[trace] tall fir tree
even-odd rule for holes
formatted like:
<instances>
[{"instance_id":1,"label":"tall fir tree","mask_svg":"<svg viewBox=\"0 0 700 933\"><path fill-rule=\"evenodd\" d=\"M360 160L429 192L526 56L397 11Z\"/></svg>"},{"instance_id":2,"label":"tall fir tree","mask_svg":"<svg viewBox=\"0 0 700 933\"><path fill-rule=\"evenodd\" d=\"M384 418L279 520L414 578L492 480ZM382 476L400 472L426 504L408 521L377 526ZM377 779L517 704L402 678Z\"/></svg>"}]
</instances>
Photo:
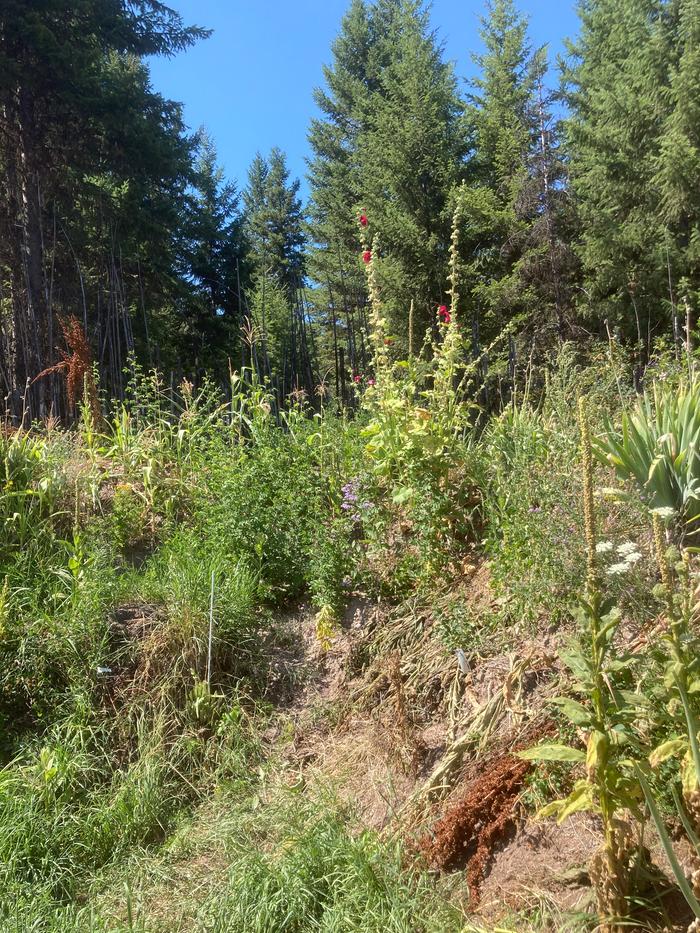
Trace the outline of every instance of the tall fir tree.
<instances>
[{"instance_id":1,"label":"tall fir tree","mask_svg":"<svg viewBox=\"0 0 700 933\"><path fill-rule=\"evenodd\" d=\"M563 71L565 99L569 109L565 129L572 189L581 233L577 246L583 269L582 300L578 303L603 335L606 325L637 343L642 354L654 333L671 333L669 284L680 272L659 199L659 129L668 117L668 70L676 55L672 5L662 0L586 0L580 4L581 31Z\"/></svg>"},{"instance_id":2,"label":"tall fir tree","mask_svg":"<svg viewBox=\"0 0 700 933\"><path fill-rule=\"evenodd\" d=\"M290 298L302 285L305 272L304 254L303 209L299 195L300 183L298 179L292 180L286 163L286 155L278 148L273 148L267 160L257 153L249 170L248 184L243 196L245 209L244 229L250 249L250 258L256 274L264 273L276 280Z\"/></svg>"},{"instance_id":3,"label":"tall fir tree","mask_svg":"<svg viewBox=\"0 0 700 933\"><path fill-rule=\"evenodd\" d=\"M190 194L182 260L184 277L193 284L180 326L181 337L180 358L192 367L205 368L211 372L221 372L229 358L238 359L241 328L243 320L242 295L247 282L245 278L245 260L239 195L234 184L226 181L223 170L218 166L214 142L203 129L198 134L198 153L194 165L194 179Z\"/></svg>"},{"instance_id":4,"label":"tall fir tree","mask_svg":"<svg viewBox=\"0 0 700 933\"><path fill-rule=\"evenodd\" d=\"M364 271L357 264L358 240L358 216L362 206L364 186L358 155L358 137L366 122L371 96L378 93L382 52L371 8L365 0L352 0L332 47L332 64L323 67L325 88L316 88L314 95L321 116L310 121L309 142L312 154L309 160L309 272L319 286L315 297L328 308L327 323L332 336L337 367L340 355L354 374L363 369L367 363L362 336L366 323L366 283Z\"/></svg>"},{"instance_id":5,"label":"tall fir tree","mask_svg":"<svg viewBox=\"0 0 700 933\"><path fill-rule=\"evenodd\" d=\"M669 298L676 326L676 335L680 337L679 317L687 320L689 310L692 316L700 300L700 147L700 0L679 0L671 25L675 28L675 49L670 70L668 96L669 110L662 125L657 167L656 181L660 194L661 216L668 228L669 264L672 273Z\"/></svg>"},{"instance_id":6,"label":"tall fir tree","mask_svg":"<svg viewBox=\"0 0 700 933\"><path fill-rule=\"evenodd\" d=\"M370 96L364 125L358 137L358 161L361 172L363 202L374 229L381 235L382 250L380 275L389 326L402 343L407 345L409 310L413 301L415 333L422 334L435 320L436 307L442 302L447 283L447 258L452 221L451 193L464 174L467 146L462 119L462 107L452 66L444 60L443 49L431 27L426 5L418 0L378 0L373 11L384 65L380 72L377 92Z\"/></svg>"},{"instance_id":7,"label":"tall fir tree","mask_svg":"<svg viewBox=\"0 0 700 933\"><path fill-rule=\"evenodd\" d=\"M284 152L274 147L267 160L257 153L250 167L247 186L244 192L244 233L247 243L254 286L252 305L253 325L251 339L260 342L255 351L260 373L272 378L281 395L301 386L310 392L314 389L306 314L301 297L305 276L305 245L303 209L299 194L300 182L291 179Z\"/></svg>"},{"instance_id":8,"label":"tall fir tree","mask_svg":"<svg viewBox=\"0 0 700 933\"><path fill-rule=\"evenodd\" d=\"M151 297L160 305L176 300L173 285L174 232L190 178L191 144L184 131L180 108L152 91L142 56L182 51L205 32L184 27L178 14L156 0L100 2L94 0L22 2L7 0L0 10L0 274L2 306L0 321L0 382L11 411L27 409L36 416L61 409L57 381L50 376L37 381L38 374L55 361L55 348L60 336L56 313L80 310L109 391L120 392L126 353L138 347L137 320L147 318L146 305Z\"/></svg>"},{"instance_id":9,"label":"tall fir tree","mask_svg":"<svg viewBox=\"0 0 700 933\"><path fill-rule=\"evenodd\" d=\"M358 261L357 218L362 211L369 216L372 231L382 235L382 290L391 329L406 343L410 302L414 301L417 328L425 328L433 318L434 307L440 300L446 283L446 256L449 239L449 197L452 188L461 177L466 149L455 77L430 26L425 4L411 0L378 0L373 4L353 0L333 49L333 64L325 70L327 89L316 93L323 116L312 123L310 138L313 154L310 164L312 268L321 282L329 287L334 309L344 310L349 356L355 369L361 356L355 330L363 328L365 296L363 272Z\"/></svg>"},{"instance_id":10,"label":"tall fir tree","mask_svg":"<svg viewBox=\"0 0 700 933\"><path fill-rule=\"evenodd\" d=\"M545 88L547 64L545 49L533 50L529 42L527 19L519 14L512 0L494 0L488 4L481 31L484 51L474 57L480 71L472 86L467 116L473 147L470 185L464 193L467 228L464 233L465 275L472 320L473 351L479 355L484 342L490 342L516 321L529 337L563 332L570 299L564 286L566 251L562 228L563 170L551 108L551 96Z\"/></svg>"}]
</instances>

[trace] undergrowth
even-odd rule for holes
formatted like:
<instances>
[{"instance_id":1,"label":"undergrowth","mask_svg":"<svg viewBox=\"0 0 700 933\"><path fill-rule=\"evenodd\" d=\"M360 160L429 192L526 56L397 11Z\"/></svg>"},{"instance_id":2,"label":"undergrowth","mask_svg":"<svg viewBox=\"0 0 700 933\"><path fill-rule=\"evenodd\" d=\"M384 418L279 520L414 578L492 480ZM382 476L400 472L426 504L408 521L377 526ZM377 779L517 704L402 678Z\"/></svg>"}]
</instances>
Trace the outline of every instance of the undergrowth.
<instances>
[{"instance_id":1,"label":"undergrowth","mask_svg":"<svg viewBox=\"0 0 700 933\"><path fill-rule=\"evenodd\" d=\"M101 421L87 404L75 430L44 426L0 435L2 546L0 550L0 922L6 930L67 930L432 931L463 930L465 893L458 877L436 884L397 838L368 831L338 799L313 787L286 788L266 736L278 730L282 686L274 654L292 650L284 618L302 602L311 605L321 652L335 642L348 602L357 594L426 608L415 632L381 626L352 662L356 672L375 671L379 702L387 689L433 710L461 710L462 672L529 641L576 636L577 606L591 558L578 480L580 453L576 409L585 390L592 433L600 456L595 471L597 526L596 568L608 602L625 608L615 619L616 638L626 645L644 645L645 632L673 611L674 652L686 663L694 609L656 586L661 552L649 518L649 497L620 486L623 468L605 456L605 444L633 403L622 391L624 360L579 361L567 347L550 366L529 373L499 412L488 418L468 396L474 368L462 357L455 307L438 315L438 334L420 355L397 365L375 343L375 374L356 415L298 401L281 410L252 373L233 376L226 393L207 385L166 392L155 376L136 378L129 399ZM626 753L643 766L646 750L679 740L643 774L663 820L676 806L663 784L684 772L685 801L694 800L680 706L695 702L694 667L675 696L664 641L622 666L595 673L613 691L617 712L606 706L605 740L629 742ZM589 783L552 755L520 798L530 807L554 792L592 800ZM675 545L674 572L689 594L696 573L688 532L664 512L664 545ZM587 722L573 700L564 696L550 717L578 763ZM422 660L422 639L434 623L439 646ZM624 789L615 800L638 801L623 757ZM181 867L190 862L202 889L193 896ZM381 674L383 642L390 643L393 675ZM609 617L593 605L593 640ZM677 386L682 375L664 361L668 385ZM179 881L171 903L161 891L171 877ZM597 770L596 792L605 795L605 769ZM373 289L374 315L380 322L381 298ZM633 735L630 709L643 709ZM580 688L588 683L567 655ZM409 662L419 672L405 689Z\"/></svg>"}]
</instances>

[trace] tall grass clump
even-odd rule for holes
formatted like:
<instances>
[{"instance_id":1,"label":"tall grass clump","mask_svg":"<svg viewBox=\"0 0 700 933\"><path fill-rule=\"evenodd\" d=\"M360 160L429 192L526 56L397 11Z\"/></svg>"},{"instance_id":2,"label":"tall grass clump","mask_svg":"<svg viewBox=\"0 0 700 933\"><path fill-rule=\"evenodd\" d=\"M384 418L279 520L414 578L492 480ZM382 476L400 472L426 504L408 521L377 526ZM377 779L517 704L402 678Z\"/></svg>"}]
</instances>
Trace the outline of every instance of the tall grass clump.
<instances>
[{"instance_id":1,"label":"tall grass clump","mask_svg":"<svg viewBox=\"0 0 700 933\"><path fill-rule=\"evenodd\" d=\"M198 916L203 926L219 933L232 929L276 933L311 930L371 933L414 931L418 933L447 933L461 927L462 913L440 899L427 881L407 868L400 846L382 841L371 830L353 834L349 817L333 801L315 802L298 797L282 796L262 819L273 826L272 837L263 849L252 838L241 835L230 843L231 862L226 885L203 905Z\"/></svg>"}]
</instances>

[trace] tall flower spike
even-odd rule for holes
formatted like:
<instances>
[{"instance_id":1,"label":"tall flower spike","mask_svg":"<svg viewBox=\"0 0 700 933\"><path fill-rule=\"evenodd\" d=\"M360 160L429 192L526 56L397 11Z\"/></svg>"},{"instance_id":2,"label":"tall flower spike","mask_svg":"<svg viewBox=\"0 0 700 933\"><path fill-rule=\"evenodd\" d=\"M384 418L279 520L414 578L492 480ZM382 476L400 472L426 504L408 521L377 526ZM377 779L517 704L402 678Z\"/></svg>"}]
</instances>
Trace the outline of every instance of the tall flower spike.
<instances>
[{"instance_id":1,"label":"tall flower spike","mask_svg":"<svg viewBox=\"0 0 700 933\"><path fill-rule=\"evenodd\" d=\"M450 287L450 308L451 320L455 320L457 315L459 300L459 242L460 226L464 212L464 182L457 195L457 201L453 216L450 249L450 271L449 275Z\"/></svg>"},{"instance_id":2,"label":"tall flower spike","mask_svg":"<svg viewBox=\"0 0 700 933\"><path fill-rule=\"evenodd\" d=\"M584 518L587 558L587 580L586 584L587 594L589 598L597 591L596 534L596 522L593 483L593 459L589 425L585 398L580 396L578 402L578 417L581 442Z\"/></svg>"},{"instance_id":3,"label":"tall flower spike","mask_svg":"<svg viewBox=\"0 0 700 933\"><path fill-rule=\"evenodd\" d=\"M387 347L391 345L391 341L385 333L385 321L382 314L382 308L376 269L376 258L379 254L379 236L375 233L370 250L366 250L365 253L369 252L370 258L366 262L366 269L370 310L370 323L371 337L374 349L374 367L375 374L379 374L382 369L388 368L389 358Z\"/></svg>"}]
</instances>

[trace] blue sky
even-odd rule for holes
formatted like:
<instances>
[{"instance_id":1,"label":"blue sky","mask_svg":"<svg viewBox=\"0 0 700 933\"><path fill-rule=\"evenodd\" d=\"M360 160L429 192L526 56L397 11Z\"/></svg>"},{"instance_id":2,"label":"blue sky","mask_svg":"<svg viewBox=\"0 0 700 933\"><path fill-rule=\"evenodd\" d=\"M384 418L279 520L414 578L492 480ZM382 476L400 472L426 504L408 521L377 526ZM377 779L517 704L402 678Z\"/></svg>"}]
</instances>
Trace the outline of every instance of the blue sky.
<instances>
[{"instance_id":1,"label":"blue sky","mask_svg":"<svg viewBox=\"0 0 700 933\"><path fill-rule=\"evenodd\" d=\"M185 119L192 129L205 125L216 143L220 161L229 177L244 185L249 163L258 149L265 154L275 144L287 151L291 172L303 180L308 152L306 137L309 120L316 113L311 92L322 80L322 64L330 62L330 45L338 31L348 0L167 0L182 15L186 23L214 29L213 36L172 59L153 59L151 65L153 86L165 96L185 103ZM464 79L475 72L470 53L479 48L478 27L484 4L479 0L433 0L431 21L445 45L447 58L455 62L457 74ZM575 0L523 0L521 8L529 17L533 44L548 44L552 57L561 51L564 38L576 35Z\"/></svg>"}]
</instances>

